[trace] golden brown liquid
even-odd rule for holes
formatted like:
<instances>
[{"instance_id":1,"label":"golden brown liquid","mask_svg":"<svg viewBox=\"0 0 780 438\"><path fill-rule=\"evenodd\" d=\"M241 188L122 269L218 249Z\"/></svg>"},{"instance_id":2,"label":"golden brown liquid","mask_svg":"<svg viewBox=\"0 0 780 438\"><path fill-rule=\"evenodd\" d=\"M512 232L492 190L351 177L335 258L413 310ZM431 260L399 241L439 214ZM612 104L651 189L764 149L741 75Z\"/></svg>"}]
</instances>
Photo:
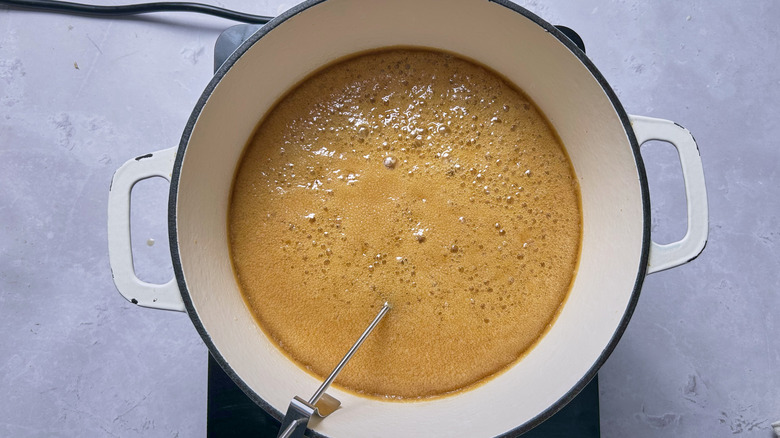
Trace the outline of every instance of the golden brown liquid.
<instances>
[{"instance_id":1,"label":"golden brown liquid","mask_svg":"<svg viewBox=\"0 0 780 438\"><path fill-rule=\"evenodd\" d=\"M315 73L285 96L260 125L237 170L229 216L229 232L234 267L242 292L261 326L290 357L317 375L326 377L387 300L393 307L341 374L336 383L369 396L412 398L440 395L472 385L514 363L544 333L567 295L577 264L581 231L578 185L565 152L546 120L525 96L494 73L465 60L440 52L398 49L360 55Z\"/></svg>"}]
</instances>

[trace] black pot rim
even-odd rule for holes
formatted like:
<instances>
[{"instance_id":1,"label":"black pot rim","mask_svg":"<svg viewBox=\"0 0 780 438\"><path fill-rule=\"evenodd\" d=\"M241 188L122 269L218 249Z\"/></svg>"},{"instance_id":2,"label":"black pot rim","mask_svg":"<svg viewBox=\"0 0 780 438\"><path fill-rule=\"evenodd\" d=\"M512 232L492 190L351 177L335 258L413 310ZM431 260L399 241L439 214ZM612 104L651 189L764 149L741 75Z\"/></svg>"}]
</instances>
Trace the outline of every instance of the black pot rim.
<instances>
[{"instance_id":1,"label":"black pot rim","mask_svg":"<svg viewBox=\"0 0 780 438\"><path fill-rule=\"evenodd\" d=\"M643 215L643 233L640 260L632 293L624 314L611 339L586 374L562 397L533 419L498 436L501 437L515 437L529 431L549 418L571 401L592 379L613 351L625 331L637 304L646 273L650 244L650 204L647 178L638 143L634 134L629 118L616 95L603 76L583 51L579 48L557 28L531 12L507 0L488 0L522 15L537 24L555 37L579 59L601 86L619 117L630 144L637 168L640 186ZM195 309L185 281L179 252L176 219L178 190L182 161L196 122L203 108L216 87L236 61L259 39L290 18L327 0L308 0L293 7L264 25L241 45L216 72L199 99L185 127L177 153L171 178L168 214L169 241L176 280L187 311L195 327L214 358L226 373L247 396L280 422L284 415L256 394L235 372L225 358L221 355L201 321ZM313 437L327 437L310 429Z\"/></svg>"}]
</instances>

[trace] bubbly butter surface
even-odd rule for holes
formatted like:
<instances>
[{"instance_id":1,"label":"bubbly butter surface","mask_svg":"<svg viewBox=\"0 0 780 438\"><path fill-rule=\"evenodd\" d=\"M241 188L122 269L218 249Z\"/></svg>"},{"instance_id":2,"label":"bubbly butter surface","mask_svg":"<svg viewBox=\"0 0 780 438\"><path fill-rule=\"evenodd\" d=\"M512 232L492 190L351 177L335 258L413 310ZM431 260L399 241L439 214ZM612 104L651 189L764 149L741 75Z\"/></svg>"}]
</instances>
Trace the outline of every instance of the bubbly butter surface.
<instances>
[{"instance_id":1,"label":"bubbly butter surface","mask_svg":"<svg viewBox=\"0 0 780 438\"><path fill-rule=\"evenodd\" d=\"M365 395L405 399L440 395L471 386L511 365L544 334L566 297L576 269L581 235L579 191L572 167L554 131L528 98L492 71L452 55L426 50L396 49L365 54L332 65L306 79L280 101L259 126L237 170L229 214L229 233L233 264L243 295L260 325L287 355L317 375L326 376L387 300L394 306L337 379L337 384Z\"/></svg>"}]
</instances>

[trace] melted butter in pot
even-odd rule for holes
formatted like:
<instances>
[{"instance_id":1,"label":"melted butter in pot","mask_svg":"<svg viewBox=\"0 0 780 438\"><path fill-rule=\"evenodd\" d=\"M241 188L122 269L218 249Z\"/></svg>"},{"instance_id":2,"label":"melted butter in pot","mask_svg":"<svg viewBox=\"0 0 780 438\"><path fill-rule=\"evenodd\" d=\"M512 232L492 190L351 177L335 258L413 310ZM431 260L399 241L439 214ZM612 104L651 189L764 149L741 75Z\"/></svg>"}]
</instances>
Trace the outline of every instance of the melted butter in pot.
<instances>
[{"instance_id":1,"label":"melted butter in pot","mask_svg":"<svg viewBox=\"0 0 780 438\"><path fill-rule=\"evenodd\" d=\"M545 333L565 299L576 269L581 233L579 190L570 162L553 130L530 100L493 72L452 55L431 51L398 49L360 55L315 73L285 96L259 126L237 170L229 215L229 234L234 268L242 291L259 324L287 355L318 376L326 376L386 300L394 306L336 381L340 386L370 396L406 399L442 395L474 385L514 363Z\"/></svg>"}]
</instances>

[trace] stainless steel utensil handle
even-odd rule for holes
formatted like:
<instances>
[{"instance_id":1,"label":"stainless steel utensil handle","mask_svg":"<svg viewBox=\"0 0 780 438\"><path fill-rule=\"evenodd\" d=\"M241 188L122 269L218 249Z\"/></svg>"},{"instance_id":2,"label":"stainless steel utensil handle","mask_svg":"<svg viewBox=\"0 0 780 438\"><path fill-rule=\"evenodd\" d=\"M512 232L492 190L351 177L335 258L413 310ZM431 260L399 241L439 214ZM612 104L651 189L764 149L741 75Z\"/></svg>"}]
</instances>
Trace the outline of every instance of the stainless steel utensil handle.
<instances>
[{"instance_id":1,"label":"stainless steel utensil handle","mask_svg":"<svg viewBox=\"0 0 780 438\"><path fill-rule=\"evenodd\" d=\"M357 350L372 331L390 309L389 303L385 302L382 308L378 314L368 327L335 368L314 394L309 400L309 404L315 405L320 398L325 392Z\"/></svg>"},{"instance_id":2,"label":"stainless steel utensil handle","mask_svg":"<svg viewBox=\"0 0 780 438\"><path fill-rule=\"evenodd\" d=\"M290 438L298 427L303 427L305 431L305 424L309 422L307 417L305 418L299 418L290 423L288 426L283 432L279 434L277 438Z\"/></svg>"}]
</instances>

